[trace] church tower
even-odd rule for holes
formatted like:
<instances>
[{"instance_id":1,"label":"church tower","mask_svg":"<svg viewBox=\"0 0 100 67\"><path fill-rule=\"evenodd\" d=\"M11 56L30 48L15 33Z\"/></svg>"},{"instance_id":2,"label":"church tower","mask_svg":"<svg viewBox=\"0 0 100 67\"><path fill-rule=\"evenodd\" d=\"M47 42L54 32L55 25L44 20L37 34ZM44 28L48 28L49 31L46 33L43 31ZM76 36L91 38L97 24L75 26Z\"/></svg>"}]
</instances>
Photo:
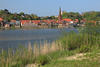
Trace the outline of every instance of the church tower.
<instances>
[{"instance_id":1,"label":"church tower","mask_svg":"<svg viewBox=\"0 0 100 67\"><path fill-rule=\"evenodd\" d=\"M58 23L61 23L62 17L61 7L60 9L59 7L59 14L58 19Z\"/></svg>"}]
</instances>

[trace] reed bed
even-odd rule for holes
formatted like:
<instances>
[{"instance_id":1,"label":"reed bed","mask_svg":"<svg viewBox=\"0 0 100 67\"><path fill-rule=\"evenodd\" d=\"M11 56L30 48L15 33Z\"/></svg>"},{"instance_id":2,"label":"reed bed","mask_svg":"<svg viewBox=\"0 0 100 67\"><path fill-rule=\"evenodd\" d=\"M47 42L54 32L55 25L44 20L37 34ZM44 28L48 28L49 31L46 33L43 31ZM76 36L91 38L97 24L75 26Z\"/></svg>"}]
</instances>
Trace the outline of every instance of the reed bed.
<instances>
[{"instance_id":1,"label":"reed bed","mask_svg":"<svg viewBox=\"0 0 100 67\"><path fill-rule=\"evenodd\" d=\"M14 51L10 49L9 48L8 52L4 51L3 49L1 50L0 59L0 67L23 67L27 64L32 63L34 63L38 60L36 59L40 57L39 56L45 55L49 53L54 52L60 49L58 49L58 44L57 46L56 42L50 43L52 44L47 43L47 41L45 41L44 45L42 44L41 43L39 47L39 45L35 43L33 47L32 45L29 41L28 47L27 48L23 47L18 48L16 51Z\"/></svg>"}]
</instances>

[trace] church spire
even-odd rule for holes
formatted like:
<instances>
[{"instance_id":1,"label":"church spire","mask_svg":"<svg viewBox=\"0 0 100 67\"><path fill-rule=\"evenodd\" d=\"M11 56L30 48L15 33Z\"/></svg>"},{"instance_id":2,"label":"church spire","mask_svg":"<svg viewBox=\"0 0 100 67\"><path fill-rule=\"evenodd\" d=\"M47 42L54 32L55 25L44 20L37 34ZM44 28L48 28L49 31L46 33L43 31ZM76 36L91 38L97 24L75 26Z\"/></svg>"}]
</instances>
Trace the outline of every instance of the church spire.
<instances>
[{"instance_id":1,"label":"church spire","mask_svg":"<svg viewBox=\"0 0 100 67\"><path fill-rule=\"evenodd\" d=\"M60 23L62 19L61 8L59 8L59 12L58 21Z\"/></svg>"}]
</instances>

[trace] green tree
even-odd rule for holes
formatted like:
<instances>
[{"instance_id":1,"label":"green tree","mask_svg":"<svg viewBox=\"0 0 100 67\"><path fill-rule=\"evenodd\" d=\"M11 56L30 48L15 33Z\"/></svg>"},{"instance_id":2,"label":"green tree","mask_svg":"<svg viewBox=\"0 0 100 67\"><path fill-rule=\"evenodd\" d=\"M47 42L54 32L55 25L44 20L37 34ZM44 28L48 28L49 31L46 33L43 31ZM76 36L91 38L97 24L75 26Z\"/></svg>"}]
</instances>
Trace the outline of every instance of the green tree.
<instances>
[{"instance_id":1,"label":"green tree","mask_svg":"<svg viewBox=\"0 0 100 67\"><path fill-rule=\"evenodd\" d=\"M39 18L37 15L33 14L30 15L30 16L32 20L38 20Z\"/></svg>"},{"instance_id":2,"label":"green tree","mask_svg":"<svg viewBox=\"0 0 100 67\"><path fill-rule=\"evenodd\" d=\"M82 18L81 14L77 12L69 12L63 11L62 16L63 20L65 18L69 18L73 20L77 19L81 20Z\"/></svg>"},{"instance_id":3,"label":"green tree","mask_svg":"<svg viewBox=\"0 0 100 67\"><path fill-rule=\"evenodd\" d=\"M87 20L91 20L100 21L100 12L92 11L88 12L86 12L81 15Z\"/></svg>"}]
</instances>

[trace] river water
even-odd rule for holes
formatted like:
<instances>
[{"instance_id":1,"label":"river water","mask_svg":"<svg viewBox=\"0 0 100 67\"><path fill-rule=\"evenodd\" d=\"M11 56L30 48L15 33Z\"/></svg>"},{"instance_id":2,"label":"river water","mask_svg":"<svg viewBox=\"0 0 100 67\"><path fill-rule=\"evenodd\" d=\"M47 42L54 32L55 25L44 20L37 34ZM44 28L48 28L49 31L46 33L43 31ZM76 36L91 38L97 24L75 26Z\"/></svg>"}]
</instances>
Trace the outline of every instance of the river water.
<instances>
[{"instance_id":1,"label":"river water","mask_svg":"<svg viewBox=\"0 0 100 67\"><path fill-rule=\"evenodd\" d=\"M63 31L64 31L68 32L73 31L77 32L77 29L72 28L74 29L70 28L66 28L64 29L40 29L26 30L3 30L1 31L0 29L0 48L6 49L11 48L18 48L19 46L23 46L27 47L29 42L32 44L36 43L40 44L38 43L43 43L45 41L49 42L47 43L51 43L51 42L56 40L57 39L61 36Z\"/></svg>"}]
</instances>

